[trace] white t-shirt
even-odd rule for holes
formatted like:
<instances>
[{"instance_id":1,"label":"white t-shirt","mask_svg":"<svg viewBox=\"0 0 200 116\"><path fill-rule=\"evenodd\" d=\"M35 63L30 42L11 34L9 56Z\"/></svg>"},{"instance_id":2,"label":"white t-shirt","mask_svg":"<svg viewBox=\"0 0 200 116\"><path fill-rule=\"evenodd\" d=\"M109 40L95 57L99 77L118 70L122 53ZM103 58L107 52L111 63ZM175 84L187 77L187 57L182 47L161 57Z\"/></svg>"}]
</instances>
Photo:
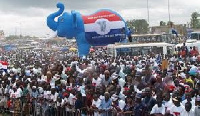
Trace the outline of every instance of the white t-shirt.
<instances>
[{"instance_id":1,"label":"white t-shirt","mask_svg":"<svg viewBox=\"0 0 200 116\"><path fill-rule=\"evenodd\" d=\"M188 113L185 109L182 115L180 116L195 116L194 111L194 109L191 109Z\"/></svg>"},{"instance_id":2,"label":"white t-shirt","mask_svg":"<svg viewBox=\"0 0 200 116\"><path fill-rule=\"evenodd\" d=\"M151 114L160 113L164 115L165 113L165 106L162 104L161 108L160 106L159 108L157 104L155 104L152 109L150 113Z\"/></svg>"},{"instance_id":3,"label":"white t-shirt","mask_svg":"<svg viewBox=\"0 0 200 116\"><path fill-rule=\"evenodd\" d=\"M70 105L75 105L76 97L75 95L74 97L74 95L70 93L69 98L68 97Z\"/></svg>"},{"instance_id":4,"label":"white t-shirt","mask_svg":"<svg viewBox=\"0 0 200 116\"><path fill-rule=\"evenodd\" d=\"M172 101L170 99L169 101L165 101L164 104L165 108L165 112L168 108L169 110L171 106L172 107L174 105Z\"/></svg>"},{"instance_id":5,"label":"white t-shirt","mask_svg":"<svg viewBox=\"0 0 200 116\"><path fill-rule=\"evenodd\" d=\"M58 93L56 92L55 94L51 94L51 98L55 103L57 101Z\"/></svg>"},{"instance_id":6,"label":"white t-shirt","mask_svg":"<svg viewBox=\"0 0 200 116\"><path fill-rule=\"evenodd\" d=\"M96 102L93 98L92 105L93 106L97 106L95 107L99 108L101 104L101 100L98 98ZM97 113L95 110L94 115L95 116L99 116L100 115L98 111Z\"/></svg>"},{"instance_id":7,"label":"white t-shirt","mask_svg":"<svg viewBox=\"0 0 200 116\"><path fill-rule=\"evenodd\" d=\"M189 102L192 104L192 109L196 108L195 107L195 100L191 99L193 100ZM183 102L182 100L182 104L184 107L187 102L187 100L186 98Z\"/></svg>"},{"instance_id":8,"label":"white t-shirt","mask_svg":"<svg viewBox=\"0 0 200 116\"><path fill-rule=\"evenodd\" d=\"M22 94L22 89L20 87L19 89L18 87L17 92L19 95L20 98Z\"/></svg>"},{"instance_id":9,"label":"white t-shirt","mask_svg":"<svg viewBox=\"0 0 200 116\"><path fill-rule=\"evenodd\" d=\"M74 104L75 106L76 97L72 94L70 93L69 97L68 98L64 98L61 103L61 105L63 105L67 103L68 103L73 106ZM73 109L71 109L66 106L66 108L65 106L66 111L71 111Z\"/></svg>"},{"instance_id":10,"label":"white t-shirt","mask_svg":"<svg viewBox=\"0 0 200 116\"><path fill-rule=\"evenodd\" d=\"M92 83L96 85L97 86L101 86L101 82L102 80L99 76L97 79L93 78L92 81Z\"/></svg>"},{"instance_id":11,"label":"white t-shirt","mask_svg":"<svg viewBox=\"0 0 200 116\"><path fill-rule=\"evenodd\" d=\"M119 100L119 107L122 111L123 110L126 104L124 100Z\"/></svg>"},{"instance_id":12,"label":"white t-shirt","mask_svg":"<svg viewBox=\"0 0 200 116\"><path fill-rule=\"evenodd\" d=\"M96 106L98 109L101 103L101 100L98 98L96 102L93 98L92 105L92 106Z\"/></svg>"},{"instance_id":13,"label":"white t-shirt","mask_svg":"<svg viewBox=\"0 0 200 116\"><path fill-rule=\"evenodd\" d=\"M183 116L185 109L183 105L181 105L178 107L174 105L170 108L169 107L170 114L173 114L175 116Z\"/></svg>"},{"instance_id":14,"label":"white t-shirt","mask_svg":"<svg viewBox=\"0 0 200 116\"><path fill-rule=\"evenodd\" d=\"M53 77L50 82L50 84L51 88L55 88L55 81Z\"/></svg>"},{"instance_id":15,"label":"white t-shirt","mask_svg":"<svg viewBox=\"0 0 200 116\"><path fill-rule=\"evenodd\" d=\"M69 99L70 98L66 98L62 99L61 107L62 106L64 106L65 104L70 102ZM65 107L66 111L70 111L70 109L66 106Z\"/></svg>"}]
</instances>

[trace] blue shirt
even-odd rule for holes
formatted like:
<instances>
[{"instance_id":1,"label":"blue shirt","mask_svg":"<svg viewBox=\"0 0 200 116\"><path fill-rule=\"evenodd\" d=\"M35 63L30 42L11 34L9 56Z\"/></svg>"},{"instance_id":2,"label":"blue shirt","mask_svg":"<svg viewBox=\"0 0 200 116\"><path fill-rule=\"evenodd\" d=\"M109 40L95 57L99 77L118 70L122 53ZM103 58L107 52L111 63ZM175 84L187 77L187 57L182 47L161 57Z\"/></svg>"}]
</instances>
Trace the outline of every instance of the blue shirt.
<instances>
[{"instance_id":1,"label":"blue shirt","mask_svg":"<svg viewBox=\"0 0 200 116\"><path fill-rule=\"evenodd\" d=\"M109 97L108 101L105 101L105 99L102 99L100 107L100 109L104 110L107 112L103 112L102 111L101 116L110 116L111 114L112 113L107 110L111 109L112 101Z\"/></svg>"},{"instance_id":2,"label":"blue shirt","mask_svg":"<svg viewBox=\"0 0 200 116\"><path fill-rule=\"evenodd\" d=\"M100 109L106 110L106 111L110 109L112 104L112 101L109 97L108 101L104 101L106 100L104 98L101 102Z\"/></svg>"}]
</instances>

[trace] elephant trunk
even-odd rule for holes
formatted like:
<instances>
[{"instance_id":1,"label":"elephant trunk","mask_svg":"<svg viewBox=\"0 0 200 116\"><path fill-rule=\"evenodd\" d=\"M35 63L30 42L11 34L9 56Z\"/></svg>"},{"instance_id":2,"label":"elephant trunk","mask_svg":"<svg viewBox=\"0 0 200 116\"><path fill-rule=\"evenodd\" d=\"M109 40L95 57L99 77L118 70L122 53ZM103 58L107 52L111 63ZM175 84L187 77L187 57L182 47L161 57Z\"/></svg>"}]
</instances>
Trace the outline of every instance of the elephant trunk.
<instances>
[{"instance_id":1,"label":"elephant trunk","mask_svg":"<svg viewBox=\"0 0 200 116\"><path fill-rule=\"evenodd\" d=\"M64 5L62 3L58 3L57 5L57 9L58 8L60 9L58 11L54 13L49 15L47 18L47 26L54 31L58 30L57 29L57 22L53 19L56 19L54 18L62 14L64 10Z\"/></svg>"}]
</instances>

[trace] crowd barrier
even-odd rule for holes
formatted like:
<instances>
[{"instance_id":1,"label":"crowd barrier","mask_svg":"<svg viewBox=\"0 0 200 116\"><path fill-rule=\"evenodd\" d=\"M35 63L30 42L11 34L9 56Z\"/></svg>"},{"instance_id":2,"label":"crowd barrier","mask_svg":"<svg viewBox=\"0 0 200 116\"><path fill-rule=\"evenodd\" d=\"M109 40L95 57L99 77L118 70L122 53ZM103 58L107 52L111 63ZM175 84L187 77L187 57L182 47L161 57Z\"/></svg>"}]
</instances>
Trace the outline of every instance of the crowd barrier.
<instances>
[{"instance_id":1,"label":"crowd barrier","mask_svg":"<svg viewBox=\"0 0 200 116\"><path fill-rule=\"evenodd\" d=\"M32 103L22 102L23 101L19 100L20 103L17 103L18 106L15 105L16 101L17 100L13 99L10 108L1 106L0 109L0 114L8 114L10 116L102 116L100 115L94 115L94 111L87 111L86 110L87 114L83 113L81 109L75 109L73 108L67 111L65 107L57 106L56 108L56 103L54 103L50 105L43 105L47 103L42 104L38 102L34 101L30 102ZM122 115L119 113L115 111L117 110L112 109L108 111L103 111L104 116L132 116L131 114L129 115Z\"/></svg>"}]
</instances>

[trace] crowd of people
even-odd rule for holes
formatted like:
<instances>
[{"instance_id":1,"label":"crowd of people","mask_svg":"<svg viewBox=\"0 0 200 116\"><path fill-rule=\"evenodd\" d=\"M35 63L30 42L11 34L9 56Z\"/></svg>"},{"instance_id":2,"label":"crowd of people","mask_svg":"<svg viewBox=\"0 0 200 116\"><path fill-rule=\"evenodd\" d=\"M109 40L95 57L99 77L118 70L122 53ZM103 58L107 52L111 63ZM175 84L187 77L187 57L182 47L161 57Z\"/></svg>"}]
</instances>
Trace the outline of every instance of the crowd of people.
<instances>
[{"instance_id":1,"label":"crowd of people","mask_svg":"<svg viewBox=\"0 0 200 116\"><path fill-rule=\"evenodd\" d=\"M15 116L31 116L111 116L190 116L200 116L200 79L199 81L200 68L198 56L198 51L192 48L184 52L186 50L186 46L182 46L180 51L172 55L152 54L136 56L118 56L115 58L110 56L105 52L96 54L95 52L84 58L73 57L64 52L49 51L19 50L4 52L1 53L1 60L9 62L8 68L0 70L0 109L1 113L9 113Z\"/></svg>"}]
</instances>

